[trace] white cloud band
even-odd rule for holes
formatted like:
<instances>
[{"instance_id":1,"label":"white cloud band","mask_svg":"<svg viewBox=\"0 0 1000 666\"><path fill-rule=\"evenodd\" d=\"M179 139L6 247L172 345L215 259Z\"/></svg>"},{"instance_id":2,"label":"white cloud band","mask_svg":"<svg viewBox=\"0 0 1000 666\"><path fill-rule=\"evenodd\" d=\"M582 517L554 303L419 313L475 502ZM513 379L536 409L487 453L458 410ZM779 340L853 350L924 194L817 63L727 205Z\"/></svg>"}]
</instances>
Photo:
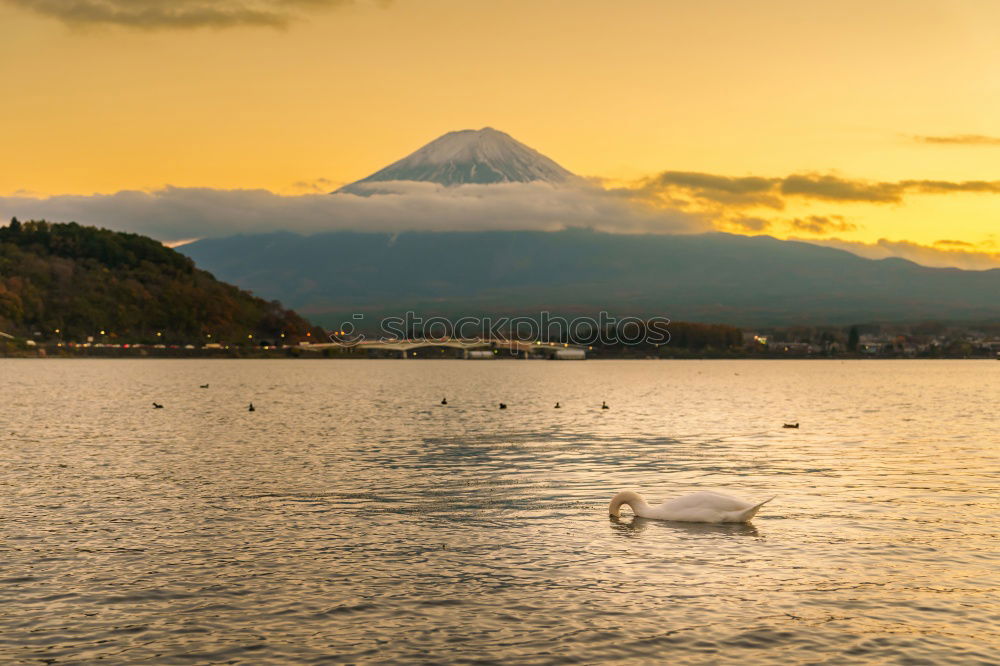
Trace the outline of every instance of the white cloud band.
<instances>
[{"instance_id":1,"label":"white cloud band","mask_svg":"<svg viewBox=\"0 0 1000 666\"><path fill-rule=\"evenodd\" d=\"M350 194L315 194L284 196L264 190L230 190L170 187L150 192L124 190L113 194L0 197L0 214L3 218L40 219L70 221L145 234L166 242L190 238L285 230L303 233L339 230L371 231L554 230L570 227L590 227L601 231L676 233L705 231L710 227L700 216L638 205L598 188L559 188L540 183L444 187L430 183L398 182L380 184L380 188L393 192L364 197Z\"/></svg>"}]
</instances>

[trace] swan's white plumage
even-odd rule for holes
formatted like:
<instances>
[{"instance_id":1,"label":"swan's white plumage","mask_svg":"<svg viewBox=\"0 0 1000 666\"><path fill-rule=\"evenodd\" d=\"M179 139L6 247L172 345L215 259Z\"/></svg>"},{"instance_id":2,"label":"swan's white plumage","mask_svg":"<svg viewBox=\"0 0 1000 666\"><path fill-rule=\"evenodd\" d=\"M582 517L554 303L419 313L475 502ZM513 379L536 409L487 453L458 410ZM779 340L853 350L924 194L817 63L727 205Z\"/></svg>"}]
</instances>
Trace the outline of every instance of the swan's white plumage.
<instances>
[{"instance_id":1,"label":"swan's white plumage","mask_svg":"<svg viewBox=\"0 0 1000 666\"><path fill-rule=\"evenodd\" d=\"M727 495L711 491L700 491L665 502L657 506L650 506L639 494L632 491L624 491L618 493L613 497L609 507L609 512L612 517L619 517L621 506L626 505L630 506L635 515L641 518L686 522L721 523L745 523L755 516L762 505L770 501L774 497L756 504Z\"/></svg>"}]
</instances>

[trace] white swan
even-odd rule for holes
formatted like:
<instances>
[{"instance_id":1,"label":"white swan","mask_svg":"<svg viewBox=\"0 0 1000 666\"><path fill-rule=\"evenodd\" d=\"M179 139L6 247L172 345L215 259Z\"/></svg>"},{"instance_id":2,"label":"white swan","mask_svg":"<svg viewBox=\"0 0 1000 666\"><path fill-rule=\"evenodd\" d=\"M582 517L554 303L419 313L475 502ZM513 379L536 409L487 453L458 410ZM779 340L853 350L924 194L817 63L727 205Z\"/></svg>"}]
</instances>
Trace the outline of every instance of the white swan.
<instances>
[{"instance_id":1,"label":"white swan","mask_svg":"<svg viewBox=\"0 0 1000 666\"><path fill-rule=\"evenodd\" d=\"M746 523L755 516L761 506L774 498L755 504L727 495L710 491L700 491L671 500L657 506L650 506L638 493L631 491L624 491L616 494L611 500L609 511L611 517L618 518L621 506L626 504L630 506L635 515L642 518L684 522L719 523Z\"/></svg>"}]
</instances>

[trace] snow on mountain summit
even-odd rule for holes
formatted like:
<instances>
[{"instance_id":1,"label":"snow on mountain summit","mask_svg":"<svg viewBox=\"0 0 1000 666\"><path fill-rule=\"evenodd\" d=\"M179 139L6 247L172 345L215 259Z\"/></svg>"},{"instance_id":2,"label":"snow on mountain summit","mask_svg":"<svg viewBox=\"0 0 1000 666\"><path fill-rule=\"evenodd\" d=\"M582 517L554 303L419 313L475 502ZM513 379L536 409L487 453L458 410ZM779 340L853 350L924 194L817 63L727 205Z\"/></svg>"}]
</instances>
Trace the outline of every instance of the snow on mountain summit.
<instances>
[{"instance_id":1,"label":"snow on mountain summit","mask_svg":"<svg viewBox=\"0 0 1000 666\"><path fill-rule=\"evenodd\" d=\"M577 180L576 176L553 161L501 131L488 127L478 130L463 130L450 132L434 140L408 156L363 179L342 188L337 191L358 194L370 194L378 190L372 184L389 181L415 181L432 182L448 186L467 184L486 184L540 181L559 184Z\"/></svg>"}]
</instances>

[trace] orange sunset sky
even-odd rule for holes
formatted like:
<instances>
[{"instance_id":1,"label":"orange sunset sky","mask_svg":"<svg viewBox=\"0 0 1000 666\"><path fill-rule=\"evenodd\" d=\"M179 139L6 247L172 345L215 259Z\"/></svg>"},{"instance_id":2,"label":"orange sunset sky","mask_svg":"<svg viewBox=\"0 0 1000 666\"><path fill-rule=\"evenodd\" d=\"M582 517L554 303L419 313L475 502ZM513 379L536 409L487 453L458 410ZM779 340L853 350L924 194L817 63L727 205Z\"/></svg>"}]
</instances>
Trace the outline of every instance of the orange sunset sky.
<instances>
[{"instance_id":1,"label":"orange sunset sky","mask_svg":"<svg viewBox=\"0 0 1000 666\"><path fill-rule=\"evenodd\" d=\"M6 94L0 109L0 213L10 216L31 200L165 188L263 189L284 197L314 195L361 178L452 129L496 127L607 189L630 191L645 206L680 209L721 230L831 243L873 256L898 254L931 264L983 268L1000 265L1000 5L992 0L676 1L529 0L488 4L460 0L0 0L0 75Z\"/></svg>"}]
</instances>

